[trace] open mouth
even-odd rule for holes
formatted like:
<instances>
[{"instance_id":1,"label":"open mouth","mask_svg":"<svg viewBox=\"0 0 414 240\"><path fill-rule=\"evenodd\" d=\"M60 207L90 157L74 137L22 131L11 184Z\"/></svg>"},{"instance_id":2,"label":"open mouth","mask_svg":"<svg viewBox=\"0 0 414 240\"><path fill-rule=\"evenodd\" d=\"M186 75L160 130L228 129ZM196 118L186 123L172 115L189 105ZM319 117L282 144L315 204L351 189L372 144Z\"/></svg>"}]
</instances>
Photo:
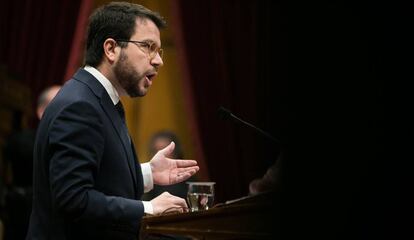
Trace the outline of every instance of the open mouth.
<instances>
[{"instance_id":1,"label":"open mouth","mask_svg":"<svg viewBox=\"0 0 414 240\"><path fill-rule=\"evenodd\" d=\"M155 73L149 73L151 74L147 74L146 77L148 80L152 82L152 81L155 77L157 74Z\"/></svg>"},{"instance_id":2,"label":"open mouth","mask_svg":"<svg viewBox=\"0 0 414 240\"><path fill-rule=\"evenodd\" d=\"M145 76L146 80L146 87L150 87L152 85L152 81L153 81L157 74L156 72L154 73L150 73Z\"/></svg>"}]
</instances>

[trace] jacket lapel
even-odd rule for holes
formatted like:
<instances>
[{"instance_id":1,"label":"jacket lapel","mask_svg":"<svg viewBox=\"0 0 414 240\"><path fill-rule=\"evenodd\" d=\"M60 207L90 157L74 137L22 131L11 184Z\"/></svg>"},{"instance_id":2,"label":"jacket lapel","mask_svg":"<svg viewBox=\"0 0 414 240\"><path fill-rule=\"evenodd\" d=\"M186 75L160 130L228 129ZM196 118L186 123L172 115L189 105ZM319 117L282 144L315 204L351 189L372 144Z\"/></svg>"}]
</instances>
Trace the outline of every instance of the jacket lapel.
<instances>
[{"instance_id":1,"label":"jacket lapel","mask_svg":"<svg viewBox=\"0 0 414 240\"><path fill-rule=\"evenodd\" d=\"M124 150L126 154L129 168L133 181L135 191L137 194L137 179L136 174L135 161L131 146L129 135L127 129L113 103L108 94L103 87L91 74L81 68L75 75L74 78L84 83L89 86L94 93L100 100L101 105L106 114L111 121L118 135L121 140Z\"/></svg>"}]
</instances>

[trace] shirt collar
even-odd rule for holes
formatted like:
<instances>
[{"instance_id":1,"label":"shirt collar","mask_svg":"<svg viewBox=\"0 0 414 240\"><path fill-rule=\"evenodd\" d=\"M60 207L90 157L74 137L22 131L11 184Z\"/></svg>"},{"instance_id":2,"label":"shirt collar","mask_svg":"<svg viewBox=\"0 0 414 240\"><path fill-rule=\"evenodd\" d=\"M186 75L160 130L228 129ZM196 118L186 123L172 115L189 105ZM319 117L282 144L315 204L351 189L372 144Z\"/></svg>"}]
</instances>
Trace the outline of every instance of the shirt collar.
<instances>
[{"instance_id":1,"label":"shirt collar","mask_svg":"<svg viewBox=\"0 0 414 240\"><path fill-rule=\"evenodd\" d=\"M117 91L110 81L100 72L95 68L90 66L86 66L85 65L84 70L88 72L96 78L102 85L105 89L106 91L109 95L114 105L116 105L120 100L119 95Z\"/></svg>"}]
</instances>

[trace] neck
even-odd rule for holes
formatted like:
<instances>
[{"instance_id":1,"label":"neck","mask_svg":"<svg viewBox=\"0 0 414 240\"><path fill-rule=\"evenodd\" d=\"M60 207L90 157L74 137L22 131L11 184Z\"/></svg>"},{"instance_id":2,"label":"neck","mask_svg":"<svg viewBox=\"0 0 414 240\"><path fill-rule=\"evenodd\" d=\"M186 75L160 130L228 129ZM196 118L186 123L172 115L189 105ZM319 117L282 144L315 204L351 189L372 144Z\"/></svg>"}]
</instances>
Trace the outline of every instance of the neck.
<instances>
[{"instance_id":1,"label":"neck","mask_svg":"<svg viewBox=\"0 0 414 240\"><path fill-rule=\"evenodd\" d=\"M103 63L102 63L95 68L104 75L111 83L114 87L118 93L119 97L127 95L126 93L119 83L119 82L111 68L107 64Z\"/></svg>"}]
</instances>

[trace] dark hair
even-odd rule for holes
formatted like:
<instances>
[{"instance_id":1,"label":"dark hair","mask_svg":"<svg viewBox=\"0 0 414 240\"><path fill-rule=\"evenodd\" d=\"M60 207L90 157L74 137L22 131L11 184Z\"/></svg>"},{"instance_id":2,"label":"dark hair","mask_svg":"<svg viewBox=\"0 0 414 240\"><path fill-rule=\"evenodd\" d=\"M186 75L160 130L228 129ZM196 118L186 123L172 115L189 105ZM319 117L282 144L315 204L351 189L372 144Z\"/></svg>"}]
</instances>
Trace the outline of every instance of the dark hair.
<instances>
[{"instance_id":1,"label":"dark hair","mask_svg":"<svg viewBox=\"0 0 414 240\"><path fill-rule=\"evenodd\" d=\"M103 53L103 43L107 38L120 39L129 39L134 34L136 18L152 20L159 29L164 28L166 24L162 17L157 13L150 10L140 5L126 2L113 2L99 8L94 11L89 20L86 44L86 49L85 64L94 67L98 66L102 59ZM120 47L125 47L126 43L120 43Z\"/></svg>"},{"instance_id":2,"label":"dark hair","mask_svg":"<svg viewBox=\"0 0 414 240\"><path fill-rule=\"evenodd\" d=\"M151 138L149 144L149 152L152 156L153 155L159 150L155 149L155 143L157 139L166 139L170 141L174 141L175 144L174 155L175 158L184 158L183 150L182 149L181 144L178 138L173 132L167 130L163 130L154 134Z\"/></svg>"}]
</instances>

